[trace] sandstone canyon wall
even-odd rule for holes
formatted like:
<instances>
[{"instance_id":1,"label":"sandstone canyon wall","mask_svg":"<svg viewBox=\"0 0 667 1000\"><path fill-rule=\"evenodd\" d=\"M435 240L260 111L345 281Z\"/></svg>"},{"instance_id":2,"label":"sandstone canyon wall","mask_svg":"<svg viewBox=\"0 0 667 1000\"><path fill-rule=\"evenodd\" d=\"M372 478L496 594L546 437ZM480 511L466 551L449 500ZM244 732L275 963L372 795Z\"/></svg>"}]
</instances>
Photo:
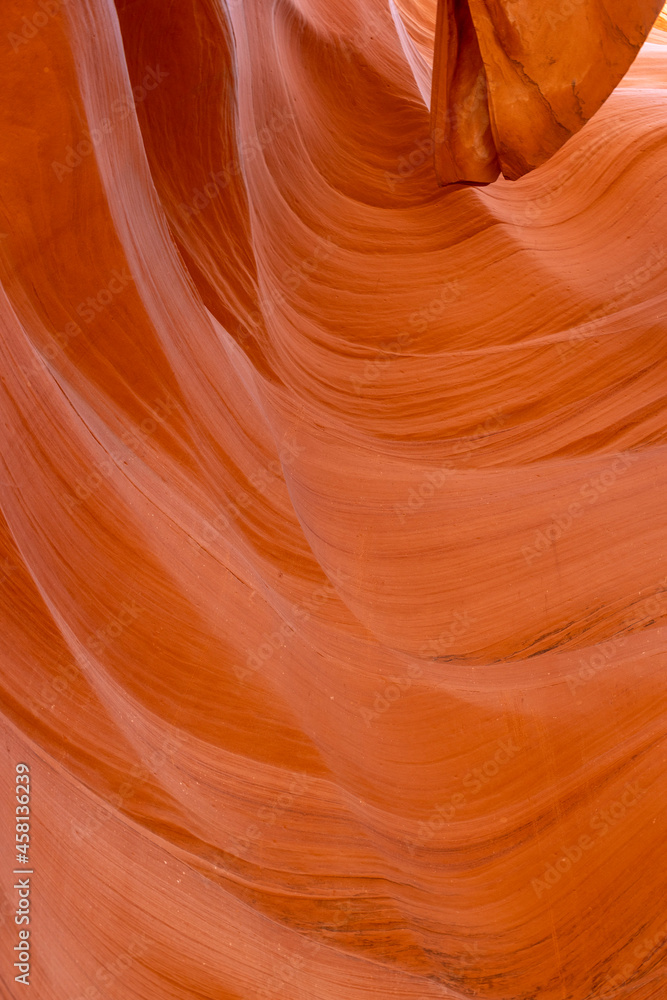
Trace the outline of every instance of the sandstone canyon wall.
<instances>
[{"instance_id":1,"label":"sandstone canyon wall","mask_svg":"<svg viewBox=\"0 0 667 1000\"><path fill-rule=\"evenodd\" d=\"M436 5L413 0L116 0L5 0L0 9L2 108L0 189L1 544L0 998L25 996L11 957L19 946L20 862L14 841L17 764L30 768L30 994L38 1000L473 1000L662 1000L667 994L666 738L667 288L667 23L660 19L623 81L589 74L611 96L583 127L527 176L476 187L442 187L442 111L431 108ZM564 1L550 8L558 40L575 37L585 10L600 18L615 5ZM636 4L636 48L658 8ZM618 24L608 17L599 39L621 46ZM518 18L538 4L502 4Z\"/></svg>"}]
</instances>

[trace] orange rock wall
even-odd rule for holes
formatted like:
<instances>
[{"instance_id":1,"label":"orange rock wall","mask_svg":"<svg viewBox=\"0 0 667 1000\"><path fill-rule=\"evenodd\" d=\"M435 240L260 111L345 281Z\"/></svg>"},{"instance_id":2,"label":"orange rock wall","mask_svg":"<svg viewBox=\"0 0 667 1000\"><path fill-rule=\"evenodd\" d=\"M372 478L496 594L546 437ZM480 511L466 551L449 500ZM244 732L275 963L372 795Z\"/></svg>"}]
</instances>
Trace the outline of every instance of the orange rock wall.
<instances>
[{"instance_id":1,"label":"orange rock wall","mask_svg":"<svg viewBox=\"0 0 667 1000\"><path fill-rule=\"evenodd\" d=\"M328 2L62 0L1 5L3 122L0 131L0 422L4 436L0 474L1 698L0 839L0 998L25 995L10 966L17 941L14 837L16 764L31 768L31 987L37 1000L366 1000L371 996L416 1000L664 1000L667 947L665 842L667 589L666 490L667 37L662 19L618 88L591 121L535 172L480 188L439 188L427 87L435 5ZM565 16L562 32L575 31L583 5L574 2Z\"/></svg>"}]
</instances>

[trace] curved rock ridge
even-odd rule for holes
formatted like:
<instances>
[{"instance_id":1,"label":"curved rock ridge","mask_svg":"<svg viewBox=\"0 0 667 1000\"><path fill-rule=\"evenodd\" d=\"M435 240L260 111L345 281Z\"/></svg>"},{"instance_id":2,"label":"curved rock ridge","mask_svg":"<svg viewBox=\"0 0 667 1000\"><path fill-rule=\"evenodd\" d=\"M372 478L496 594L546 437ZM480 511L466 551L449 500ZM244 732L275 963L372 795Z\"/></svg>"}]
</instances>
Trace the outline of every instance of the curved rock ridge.
<instances>
[{"instance_id":1,"label":"curved rock ridge","mask_svg":"<svg viewBox=\"0 0 667 1000\"><path fill-rule=\"evenodd\" d=\"M665 335L667 316L667 35L662 18L616 90L583 129L562 110L567 143L530 175L484 187L440 188L433 167L436 141L427 99L435 5L319 0L142 0L7 0L0 9L3 101L0 241L1 609L0 970L2 998L24 996L7 957L18 943L14 845L16 766L26 764L30 775L30 984L39 1000L363 1000L664 1000L667 950L665 842L667 633ZM614 72L581 74L584 121L654 16L639 5L628 47L611 24L596 35ZM515 134L490 118L499 167L537 165L544 130ZM557 7L562 38L583 40L581 13L611 8L574 2ZM480 16L495 17L501 5L470 2L470 14L486 60ZM506 4L525 40L533 4Z\"/></svg>"}]
</instances>

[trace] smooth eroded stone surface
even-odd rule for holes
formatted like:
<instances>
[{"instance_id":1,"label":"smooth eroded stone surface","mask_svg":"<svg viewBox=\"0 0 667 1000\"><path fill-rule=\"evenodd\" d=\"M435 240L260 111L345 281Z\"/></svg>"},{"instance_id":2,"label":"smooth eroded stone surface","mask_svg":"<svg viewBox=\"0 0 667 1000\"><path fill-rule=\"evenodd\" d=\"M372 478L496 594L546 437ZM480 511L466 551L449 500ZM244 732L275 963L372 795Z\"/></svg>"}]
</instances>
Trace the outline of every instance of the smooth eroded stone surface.
<instances>
[{"instance_id":1,"label":"smooth eroded stone surface","mask_svg":"<svg viewBox=\"0 0 667 1000\"><path fill-rule=\"evenodd\" d=\"M74 0L0 3L0 434L0 997L18 1000L665 1000L666 898L667 415L665 408L667 293L667 34L655 29L622 83L591 121L543 166L515 183L460 189L439 187L433 167L434 138L423 92L435 4L290 0ZM17 930L16 764L30 767L30 987L14 981ZM458 164L473 150L484 181L489 133L468 122L454 153ZM479 70L474 58L453 74L463 91ZM470 38L470 25L455 19L457 38Z\"/></svg>"}]
</instances>

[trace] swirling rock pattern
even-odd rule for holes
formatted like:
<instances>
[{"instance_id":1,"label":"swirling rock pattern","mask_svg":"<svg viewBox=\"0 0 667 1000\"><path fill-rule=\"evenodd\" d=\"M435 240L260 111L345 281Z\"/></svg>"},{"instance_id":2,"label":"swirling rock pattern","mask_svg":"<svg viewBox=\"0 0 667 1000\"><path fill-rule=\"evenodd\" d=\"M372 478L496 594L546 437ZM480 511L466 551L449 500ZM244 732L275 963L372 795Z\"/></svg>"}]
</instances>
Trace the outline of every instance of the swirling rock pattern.
<instances>
[{"instance_id":1,"label":"swirling rock pattern","mask_svg":"<svg viewBox=\"0 0 667 1000\"><path fill-rule=\"evenodd\" d=\"M14 765L23 760L32 768L32 987L39 1000L205 998L468 1000L661 1000L665 995L667 561L665 557L666 39L660 21L624 81L589 123L534 174L485 188L441 189L432 166L436 143L425 99L435 7L295 0L67 1L6 0L0 11L2 93L0 413L5 440L0 478L2 752L0 830L12 830ZM0 837L1 996L21 997L7 958L16 942L13 844ZM563 35L578 34L583 6L574 2L563 26Z\"/></svg>"}]
</instances>

